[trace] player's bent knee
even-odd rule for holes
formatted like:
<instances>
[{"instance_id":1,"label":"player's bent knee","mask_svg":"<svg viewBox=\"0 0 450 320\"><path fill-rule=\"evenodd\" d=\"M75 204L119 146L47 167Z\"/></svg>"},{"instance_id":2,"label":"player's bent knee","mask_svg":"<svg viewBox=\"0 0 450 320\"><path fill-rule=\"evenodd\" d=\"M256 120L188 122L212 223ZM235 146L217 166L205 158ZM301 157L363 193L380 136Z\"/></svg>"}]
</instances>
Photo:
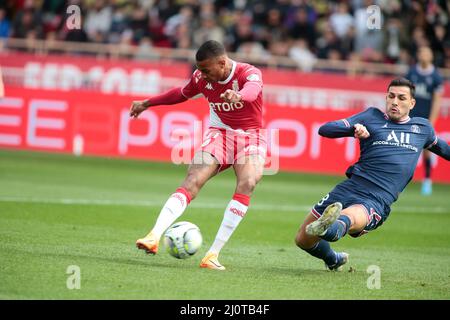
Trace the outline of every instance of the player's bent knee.
<instances>
[{"instance_id":1,"label":"player's bent knee","mask_svg":"<svg viewBox=\"0 0 450 320\"><path fill-rule=\"evenodd\" d=\"M308 239L308 238L302 231L298 232L295 238L295 243L300 249L305 250L309 249L309 248L313 247L316 241L312 239Z\"/></svg>"},{"instance_id":2,"label":"player's bent knee","mask_svg":"<svg viewBox=\"0 0 450 320\"><path fill-rule=\"evenodd\" d=\"M309 249L314 246L314 243L310 243L309 241L305 241L302 239L297 239L296 237L296 242L295 240L297 247L298 247L303 250L305 250Z\"/></svg>"},{"instance_id":3,"label":"player's bent knee","mask_svg":"<svg viewBox=\"0 0 450 320\"><path fill-rule=\"evenodd\" d=\"M302 240L300 234L301 233L297 233L295 237L295 243L297 247L302 248L302 243L303 245Z\"/></svg>"}]
</instances>

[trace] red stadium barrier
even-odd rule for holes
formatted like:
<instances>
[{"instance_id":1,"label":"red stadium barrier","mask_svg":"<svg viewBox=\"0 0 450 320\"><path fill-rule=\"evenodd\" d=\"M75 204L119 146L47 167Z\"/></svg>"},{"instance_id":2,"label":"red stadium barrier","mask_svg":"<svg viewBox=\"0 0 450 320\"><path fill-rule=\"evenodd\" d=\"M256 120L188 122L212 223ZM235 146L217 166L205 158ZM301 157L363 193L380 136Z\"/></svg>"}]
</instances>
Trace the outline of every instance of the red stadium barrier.
<instances>
[{"instance_id":1,"label":"red stadium barrier","mask_svg":"<svg viewBox=\"0 0 450 320\"><path fill-rule=\"evenodd\" d=\"M204 99L191 100L177 106L163 106L145 111L138 120L130 119L128 114L132 97L117 95L106 95L77 91L66 92L6 87L7 96L0 100L0 147L70 153L80 153L90 155L135 158L162 161L169 161L175 158L189 160L192 153L188 150L183 154L173 153L178 142L173 136L182 135L181 129L189 133L195 146L201 144L202 128L207 126L209 107ZM326 111L282 107L271 104L265 104L265 126L270 129L279 129L279 165L281 170L323 173L343 174L348 165L356 161L358 157L358 143L354 138L336 139L324 139L317 134L318 126L327 121L343 118L353 113L348 111ZM436 181L450 183L450 163L438 158L435 164L434 177ZM450 142L450 125L447 119L439 119L436 128L437 135ZM418 180L423 176L420 164L415 176Z\"/></svg>"},{"instance_id":2,"label":"red stadium barrier","mask_svg":"<svg viewBox=\"0 0 450 320\"><path fill-rule=\"evenodd\" d=\"M5 82L29 89L58 90L66 92L80 89L107 94L116 94L130 96L137 96L157 94L175 86L180 86L186 83L192 73L192 65L183 62L163 61L154 62L150 61L140 62L129 60L120 60L96 59L92 57L80 56L41 56L22 53L0 53L0 65L5 68L20 70L17 76ZM392 77L368 76L360 76L352 77L340 74L304 73L291 70L280 70L269 68L262 68L264 83L264 102L286 107L323 110L362 110L364 106L375 106L384 104L385 90ZM444 97L441 102L441 116L450 117L450 82L445 82Z\"/></svg>"},{"instance_id":3,"label":"red stadium barrier","mask_svg":"<svg viewBox=\"0 0 450 320\"><path fill-rule=\"evenodd\" d=\"M0 53L0 67L18 70L17 80L13 78L10 82L28 89L57 90L66 92L70 90L84 89L105 94L133 95L156 94L177 83L185 83L193 68L187 63L170 61L146 62L106 59L99 59L83 56L59 56L51 55L43 56L20 53Z\"/></svg>"}]
</instances>

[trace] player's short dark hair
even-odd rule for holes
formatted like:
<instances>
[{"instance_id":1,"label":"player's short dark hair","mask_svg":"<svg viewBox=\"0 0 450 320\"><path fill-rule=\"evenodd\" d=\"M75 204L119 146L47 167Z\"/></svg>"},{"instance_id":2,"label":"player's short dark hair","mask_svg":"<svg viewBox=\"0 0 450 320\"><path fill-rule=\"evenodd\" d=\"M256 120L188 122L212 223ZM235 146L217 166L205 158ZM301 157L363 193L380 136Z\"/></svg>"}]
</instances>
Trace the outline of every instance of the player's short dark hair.
<instances>
[{"instance_id":1,"label":"player's short dark hair","mask_svg":"<svg viewBox=\"0 0 450 320\"><path fill-rule=\"evenodd\" d=\"M404 86L409 87L410 89L411 96L414 98L415 94L415 85L409 80L405 78L401 77L400 78L396 78L391 81L388 87L388 89L389 91L389 88L395 86L393 87Z\"/></svg>"},{"instance_id":2,"label":"player's short dark hair","mask_svg":"<svg viewBox=\"0 0 450 320\"><path fill-rule=\"evenodd\" d=\"M226 51L225 52L225 47L220 42L213 40L209 40L202 44L198 50L196 54L196 61L200 62L205 60L223 55Z\"/></svg>"}]
</instances>

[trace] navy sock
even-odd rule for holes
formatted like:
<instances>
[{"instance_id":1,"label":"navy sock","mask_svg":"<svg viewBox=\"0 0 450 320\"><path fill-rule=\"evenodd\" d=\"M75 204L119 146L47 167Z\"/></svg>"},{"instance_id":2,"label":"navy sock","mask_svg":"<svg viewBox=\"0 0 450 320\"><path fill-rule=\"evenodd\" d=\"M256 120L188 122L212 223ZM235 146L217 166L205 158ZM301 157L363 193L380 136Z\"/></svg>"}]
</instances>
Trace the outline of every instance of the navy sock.
<instances>
[{"instance_id":1,"label":"navy sock","mask_svg":"<svg viewBox=\"0 0 450 320\"><path fill-rule=\"evenodd\" d=\"M348 231L351 225L351 221L349 217L345 215L340 215L338 219L328 228L326 232L321 238L325 240L330 242L334 242L338 240L344 236Z\"/></svg>"},{"instance_id":2,"label":"navy sock","mask_svg":"<svg viewBox=\"0 0 450 320\"><path fill-rule=\"evenodd\" d=\"M328 265L333 265L336 263L337 259L336 252L335 252L331 249L330 245L327 241L323 240L320 240L315 246L309 249L303 249L307 252L313 256L323 260Z\"/></svg>"}]
</instances>

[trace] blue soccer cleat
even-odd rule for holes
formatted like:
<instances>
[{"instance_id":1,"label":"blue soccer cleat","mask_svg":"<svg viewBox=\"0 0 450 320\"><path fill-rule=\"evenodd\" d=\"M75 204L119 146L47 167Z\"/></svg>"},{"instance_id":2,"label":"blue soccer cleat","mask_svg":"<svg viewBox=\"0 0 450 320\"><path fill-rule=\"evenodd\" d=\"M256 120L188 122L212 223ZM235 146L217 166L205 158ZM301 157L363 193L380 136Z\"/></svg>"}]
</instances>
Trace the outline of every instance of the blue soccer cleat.
<instances>
[{"instance_id":1,"label":"blue soccer cleat","mask_svg":"<svg viewBox=\"0 0 450 320\"><path fill-rule=\"evenodd\" d=\"M341 253L336 253L337 258L337 262L335 264L331 265L329 265L325 264L327 270L332 271L342 271L342 266L348 262L349 260L349 254L344 252L339 252Z\"/></svg>"},{"instance_id":2,"label":"blue soccer cleat","mask_svg":"<svg viewBox=\"0 0 450 320\"><path fill-rule=\"evenodd\" d=\"M428 178L423 181L422 185L421 194L427 196L432 194L432 180Z\"/></svg>"}]
</instances>

